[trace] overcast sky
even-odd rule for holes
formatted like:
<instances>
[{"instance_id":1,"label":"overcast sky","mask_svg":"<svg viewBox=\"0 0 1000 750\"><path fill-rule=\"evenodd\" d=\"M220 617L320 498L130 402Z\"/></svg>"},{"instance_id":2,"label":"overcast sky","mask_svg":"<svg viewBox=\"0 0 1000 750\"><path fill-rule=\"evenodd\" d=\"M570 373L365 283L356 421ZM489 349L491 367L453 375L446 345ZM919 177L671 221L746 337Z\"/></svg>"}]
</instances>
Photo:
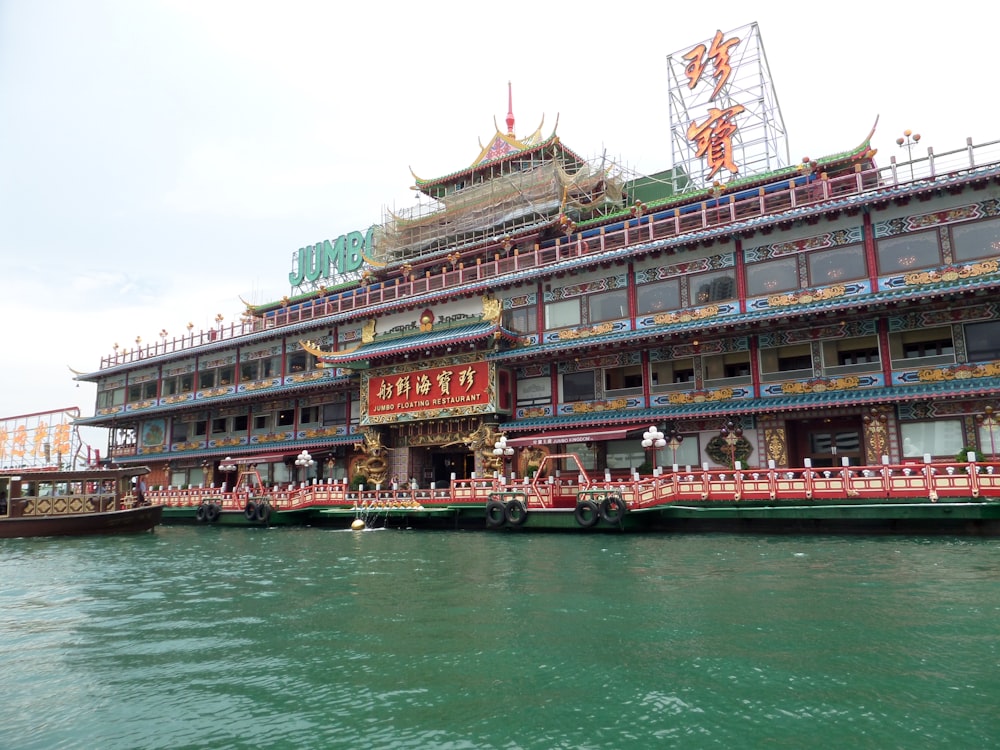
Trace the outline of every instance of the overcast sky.
<instances>
[{"instance_id":1,"label":"overcast sky","mask_svg":"<svg viewBox=\"0 0 1000 750\"><path fill-rule=\"evenodd\" d=\"M0 417L71 406L94 413L94 386L74 383L71 369L93 371L114 345L181 333L189 321L206 328L219 312L230 322L241 310L240 299L271 302L289 292L287 277L295 249L380 222L385 207L412 205L411 173L432 178L468 166L507 115L507 81L513 83L517 135L533 132L544 116L546 136L557 121L561 141L585 157L605 152L641 173L670 167L666 56L723 32L758 22L794 161L842 152L858 144L880 116L875 139L880 164L901 153L894 140L909 127L939 152L997 139L995 4L963 3L926 10L919 4L844 1L825 5L731 2L530 3L304 2L89 0L0 0L0 233L3 360Z\"/></svg>"}]
</instances>

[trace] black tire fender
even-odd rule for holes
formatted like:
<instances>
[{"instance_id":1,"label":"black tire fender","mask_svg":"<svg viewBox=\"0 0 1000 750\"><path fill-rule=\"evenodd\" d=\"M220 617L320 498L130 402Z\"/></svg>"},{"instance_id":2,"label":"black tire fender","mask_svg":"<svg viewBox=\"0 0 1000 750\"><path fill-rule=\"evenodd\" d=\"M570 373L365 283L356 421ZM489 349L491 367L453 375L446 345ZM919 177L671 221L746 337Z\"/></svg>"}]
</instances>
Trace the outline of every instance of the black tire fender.
<instances>
[{"instance_id":1,"label":"black tire fender","mask_svg":"<svg viewBox=\"0 0 1000 750\"><path fill-rule=\"evenodd\" d=\"M621 524L623 518L627 510L627 507L623 499L618 495L608 495L602 502L600 506L600 517L605 523L616 526Z\"/></svg>"},{"instance_id":2,"label":"black tire fender","mask_svg":"<svg viewBox=\"0 0 1000 750\"><path fill-rule=\"evenodd\" d=\"M508 501L504 509L504 515L507 523L513 526L522 526L526 520L528 512L527 508L523 501L516 499Z\"/></svg>"},{"instance_id":3,"label":"black tire fender","mask_svg":"<svg viewBox=\"0 0 1000 750\"><path fill-rule=\"evenodd\" d=\"M492 528L499 528L503 526L506 520L506 509L503 503L496 500L489 500L486 505L485 514L487 527Z\"/></svg>"},{"instance_id":4,"label":"black tire fender","mask_svg":"<svg viewBox=\"0 0 1000 750\"><path fill-rule=\"evenodd\" d=\"M600 512L596 503L590 500L583 500L578 503L574 512L575 519L578 525L583 528L589 528L594 526L600 519Z\"/></svg>"}]
</instances>

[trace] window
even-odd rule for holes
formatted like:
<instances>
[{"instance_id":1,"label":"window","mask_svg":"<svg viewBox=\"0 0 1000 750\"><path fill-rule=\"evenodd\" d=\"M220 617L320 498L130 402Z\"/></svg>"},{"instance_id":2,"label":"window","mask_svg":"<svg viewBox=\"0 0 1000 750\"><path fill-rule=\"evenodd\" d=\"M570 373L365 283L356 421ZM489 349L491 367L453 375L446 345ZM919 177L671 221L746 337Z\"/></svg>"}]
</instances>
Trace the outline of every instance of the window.
<instances>
[{"instance_id":1,"label":"window","mask_svg":"<svg viewBox=\"0 0 1000 750\"><path fill-rule=\"evenodd\" d=\"M224 418L216 418L212 420L212 434L215 435L219 434L223 434L227 432L227 420Z\"/></svg>"},{"instance_id":2,"label":"window","mask_svg":"<svg viewBox=\"0 0 1000 750\"><path fill-rule=\"evenodd\" d=\"M751 377L749 352L733 352L720 355L708 356L704 358L705 375L706 385L712 381L729 380L734 383L749 383Z\"/></svg>"},{"instance_id":3,"label":"window","mask_svg":"<svg viewBox=\"0 0 1000 750\"><path fill-rule=\"evenodd\" d=\"M562 376L563 385L563 402L572 402L593 400L596 399L594 370L588 370L582 372L567 373Z\"/></svg>"},{"instance_id":4,"label":"window","mask_svg":"<svg viewBox=\"0 0 1000 750\"><path fill-rule=\"evenodd\" d=\"M735 270L727 270L718 272L699 274L691 276L689 282L692 301L692 305L701 305L711 302L730 300L736 298Z\"/></svg>"},{"instance_id":5,"label":"window","mask_svg":"<svg viewBox=\"0 0 1000 750\"><path fill-rule=\"evenodd\" d=\"M552 397L551 390L551 379L548 377L537 377L517 381L517 406L522 407L544 405L551 403Z\"/></svg>"},{"instance_id":6,"label":"window","mask_svg":"<svg viewBox=\"0 0 1000 750\"><path fill-rule=\"evenodd\" d=\"M749 265L746 269L747 275L747 293L750 297L768 295L799 288L798 267L797 258L793 256Z\"/></svg>"},{"instance_id":7,"label":"window","mask_svg":"<svg viewBox=\"0 0 1000 750\"><path fill-rule=\"evenodd\" d=\"M902 452L904 458L922 458L926 453L934 457L953 457L965 447L961 420L938 419L926 422L904 422L899 425L902 438Z\"/></svg>"},{"instance_id":8,"label":"window","mask_svg":"<svg viewBox=\"0 0 1000 750\"><path fill-rule=\"evenodd\" d=\"M761 370L762 378L766 380L779 380L787 378L791 374L796 374L801 377L811 374L812 366L811 346L807 344L798 344L760 350Z\"/></svg>"},{"instance_id":9,"label":"window","mask_svg":"<svg viewBox=\"0 0 1000 750\"><path fill-rule=\"evenodd\" d=\"M245 415L241 415L232 417L232 432L237 433L242 432L246 432L248 424L248 417Z\"/></svg>"},{"instance_id":10,"label":"window","mask_svg":"<svg viewBox=\"0 0 1000 750\"><path fill-rule=\"evenodd\" d=\"M923 232L882 239L877 242L877 254L880 273L885 274L906 272L916 269L940 264L940 254L937 231L932 231Z\"/></svg>"},{"instance_id":11,"label":"window","mask_svg":"<svg viewBox=\"0 0 1000 750\"><path fill-rule=\"evenodd\" d=\"M955 351L950 327L939 327L926 329L906 331L895 333L890 336L890 349L893 361L919 359L931 360L920 364L947 364L955 361Z\"/></svg>"},{"instance_id":12,"label":"window","mask_svg":"<svg viewBox=\"0 0 1000 750\"><path fill-rule=\"evenodd\" d=\"M304 351L299 351L288 356L288 372L293 373L303 372L314 367L314 356Z\"/></svg>"},{"instance_id":13,"label":"window","mask_svg":"<svg viewBox=\"0 0 1000 750\"><path fill-rule=\"evenodd\" d=\"M304 407L306 406L300 408L300 424L307 424L318 423L320 418L320 407L312 406Z\"/></svg>"},{"instance_id":14,"label":"window","mask_svg":"<svg viewBox=\"0 0 1000 750\"><path fill-rule=\"evenodd\" d=\"M641 389L643 384L642 365L634 365L627 367L618 367L604 369L605 387L606 392L631 389Z\"/></svg>"},{"instance_id":15,"label":"window","mask_svg":"<svg viewBox=\"0 0 1000 750\"><path fill-rule=\"evenodd\" d=\"M823 342L823 353L824 365L827 370L842 368L841 372L860 372L877 371L880 367L880 358L877 337L873 335L840 340Z\"/></svg>"},{"instance_id":16,"label":"window","mask_svg":"<svg viewBox=\"0 0 1000 750\"><path fill-rule=\"evenodd\" d=\"M97 406L100 408L106 408L123 405L124 401L125 388L117 388L108 390L100 391L97 396Z\"/></svg>"},{"instance_id":17,"label":"window","mask_svg":"<svg viewBox=\"0 0 1000 750\"><path fill-rule=\"evenodd\" d=\"M163 391L164 395L171 396L191 392L193 388L194 377L189 373L168 378L164 380Z\"/></svg>"},{"instance_id":18,"label":"window","mask_svg":"<svg viewBox=\"0 0 1000 750\"><path fill-rule=\"evenodd\" d=\"M629 310L626 289L604 293L588 295L588 303L590 320L594 322L621 319L629 316Z\"/></svg>"},{"instance_id":19,"label":"window","mask_svg":"<svg viewBox=\"0 0 1000 750\"><path fill-rule=\"evenodd\" d=\"M194 427L193 432L196 437L204 437L206 434L208 425L207 420L199 420L194 423Z\"/></svg>"},{"instance_id":20,"label":"window","mask_svg":"<svg viewBox=\"0 0 1000 750\"><path fill-rule=\"evenodd\" d=\"M324 426L341 425L346 423L347 415L347 401L325 404L322 407L322 423Z\"/></svg>"},{"instance_id":21,"label":"window","mask_svg":"<svg viewBox=\"0 0 1000 750\"><path fill-rule=\"evenodd\" d=\"M652 460L652 452L643 449L638 439L607 441L606 446L606 465L610 470L625 470L636 468ZM688 466L701 466L701 454L697 434L685 434L676 452L668 447L661 448L656 453L656 465L669 469L675 462L682 471Z\"/></svg>"},{"instance_id":22,"label":"window","mask_svg":"<svg viewBox=\"0 0 1000 750\"><path fill-rule=\"evenodd\" d=\"M992 361L1000 359L1000 320L977 323L965 324L965 335L969 362L975 362Z\"/></svg>"},{"instance_id":23,"label":"window","mask_svg":"<svg viewBox=\"0 0 1000 750\"><path fill-rule=\"evenodd\" d=\"M286 409L278 411L277 420L277 427L287 427L293 425L294 421L294 409Z\"/></svg>"},{"instance_id":24,"label":"window","mask_svg":"<svg viewBox=\"0 0 1000 750\"><path fill-rule=\"evenodd\" d=\"M695 367L693 358L686 358L672 361L651 363L651 386L658 390L675 389L679 386L683 387L687 384L693 384L695 379Z\"/></svg>"},{"instance_id":25,"label":"window","mask_svg":"<svg viewBox=\"0 0 1000 750\"><path fill-rule=\"evenodd\" d=\"M271 414L259 414L253 416L253 430L256 432L267 432L270 428Z\"/></svg>"},{"instance_id":26,"label":"window","mask_svg":"<svg viewBox=\"0 0 1000 750\"><path fill-rule=\"evenodd\" d=\"M129 396L129 402L133 403L144 400L155 399L157 394L157 381L148 381L144 383L130 385L128 390Z\"/></svg>"},{"instance_id":27,"label":"window","mask_svg":"<svg viewBox=\"0 0 1000 750\"><path fill-rule=\"evenodd\" d=\"M261 359L246 361L240 364L240 376L241 382L245 382L261 380L273 377L276 370L276 359L271 357Z\"/></svg>"},{"instance_id":28,"label":"window","mask_svg":"<svg viewBox=\"0 0 1000 750\"><path fill-rule=\"evenodd\" d=\"M636 288L637 306L637 311L639 315L653 314L665 311L681 308L680 287L679 279L668 279L668 280L640 285Z\"/></svg>"},{"instance_id":29,"label":"window","mask_svg":"<svg viewBox=\"0 0 1000 750\"><path fill-rule=\"evenodd\" d=\"M555 329L559 328L579 325L581 321L579 300L575 299L550 303L545 306L545 319L546 329Z\"/></svg>"},{"instance_id":30,"label":"window","mask_svg":"<svg viewBox=\"0 0 1000 750\"><path fill-rule=\"evenodd\" d=\"M982 258L992 258L1000 255L1000 220L995 219L958 226L952 229L954 258L959 261L964 261Z\"/></svg>"},{"instance_id":31,"label":"window","mask_svg":"<svg viewBox=\"0 0 1000 750\"><path fill-rule=\"evenodd\" d=\"M531 305L508 310L504 312L504 326L510 330L517 333L528 334L537 332L537 324L536 307Z\"/></svg>"},{"instance_id":32,"label":"window","mask_svg":"<svg viewBox=\"0 0 1000 750\"><path fill-rule=\"evenodd\" d=\"M183 442L188 440L189 427L188 423L177 421L172 422L172 442Z\"/></svg>"},{"instance_id":33,"label":"window","mask_svg":"<svg viewBox=\"0 0 1000 750\"><path fill-rule=\"evenodd\" d=\"M862 244L809 253L806 257L809 273L810 285L828 285L851 280L863 279L867 277L868 273Z\"/></svg>"}]
</instances>

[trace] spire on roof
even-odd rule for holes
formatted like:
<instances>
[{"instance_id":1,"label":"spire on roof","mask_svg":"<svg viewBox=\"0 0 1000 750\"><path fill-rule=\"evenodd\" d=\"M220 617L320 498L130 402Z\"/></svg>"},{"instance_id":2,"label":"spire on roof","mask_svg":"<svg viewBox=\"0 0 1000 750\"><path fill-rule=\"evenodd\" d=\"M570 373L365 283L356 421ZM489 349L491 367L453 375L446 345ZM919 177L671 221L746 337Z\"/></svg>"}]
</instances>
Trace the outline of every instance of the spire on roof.
<instances>
[{"instance_id":1,"label":"spire on roof","mask_svg":"<svg viewBox=\"0 0 1000 750\"><path fill-rule=\"evenodd\" d=\"M510 80L508 82L508 112L506 122L508 129L508 135L514 137L514 127L515 121L512 109L512 88Z\"/></svg>"}]
</instances>

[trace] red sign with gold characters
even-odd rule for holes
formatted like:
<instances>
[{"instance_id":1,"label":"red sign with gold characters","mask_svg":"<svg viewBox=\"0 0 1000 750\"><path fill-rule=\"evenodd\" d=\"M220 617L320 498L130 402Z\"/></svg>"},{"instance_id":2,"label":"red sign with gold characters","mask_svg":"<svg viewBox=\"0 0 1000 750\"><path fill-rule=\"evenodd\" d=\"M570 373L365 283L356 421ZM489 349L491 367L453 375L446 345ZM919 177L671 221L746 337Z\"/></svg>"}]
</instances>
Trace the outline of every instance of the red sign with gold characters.
<instances>
[{"instance_id":1,"label":"red sign with gold characters","mask_svg":"<svg viewBox=\"0 0 1000 750\"><path fill-rule=\"evenodd\" d=\"M457 365L384 376L371 376L368 380L368 417L375 418L381 416L423 411L485 405L490 403L489 365L485 362L471 362Z\"/></svg>"}]
</instances>

